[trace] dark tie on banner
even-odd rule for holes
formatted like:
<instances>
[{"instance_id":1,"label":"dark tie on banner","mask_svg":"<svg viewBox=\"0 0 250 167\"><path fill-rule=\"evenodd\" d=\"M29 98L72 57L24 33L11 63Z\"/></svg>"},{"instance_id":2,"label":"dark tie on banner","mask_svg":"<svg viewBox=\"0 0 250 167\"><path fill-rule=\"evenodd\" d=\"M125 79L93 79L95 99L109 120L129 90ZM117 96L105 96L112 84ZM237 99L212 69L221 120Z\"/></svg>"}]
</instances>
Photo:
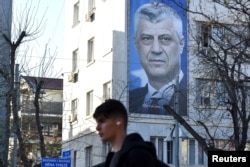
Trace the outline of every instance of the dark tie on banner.
<instances>
[{"instance_id":1,"label":"dark tie on banner","mask_svg":"<svg viewBox=\"0 0 250 167\"><path fill-rule=\"evenodd\" d=\"M160 108L158 101L161 99L159 98L152 98L152 101L148 109L149 113L159 113L161 109L161 106Z\"/></svg>"},{"instance_id":2,"label":"dark tie on banner","mask_svg":"<svg viewBox=\"0 0 250 167\"><path fill-rule=\"evenodd\" d=\"M173 96L173 92L171 88L173 88L173 86L171 86L167 88L162 92L158 91L155 91L152 95L143 105L143 109L142 109L144 113L157 114L166 114L166 112L163 106L169 104L172 96Z\"/></svg>"},{"instance_id":3,"label":"dark tie on banner","mask_svg":"<svg viewBox=\"0 0 250 167\"><path fill-rule=\"evenodd\" d=\"M155 91L150 99L151 99L151 102L149 106L148 111L150 113L157 113L155 114L163 113L165 112L163 106L165 104L167 104L167 100L163 98L163 97L162 93L161 93L157 91L156 92Z\"/></svg>"}]
</instances>

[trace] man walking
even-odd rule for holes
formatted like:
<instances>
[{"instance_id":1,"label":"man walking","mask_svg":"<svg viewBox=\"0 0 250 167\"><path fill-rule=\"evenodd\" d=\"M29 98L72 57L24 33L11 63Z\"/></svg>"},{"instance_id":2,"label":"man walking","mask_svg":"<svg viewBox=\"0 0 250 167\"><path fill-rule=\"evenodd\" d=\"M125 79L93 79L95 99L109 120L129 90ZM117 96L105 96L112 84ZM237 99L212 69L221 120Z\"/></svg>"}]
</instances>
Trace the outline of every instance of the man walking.
<instances>
[{"instance_id":1,"label":"man walking","mask_svg":"<svg viewBox=\"0 0 250 167\"><path fill-rule=\"evenodd\" d=\"M99 167L103 166L108 167L157 167L157 158L155 148L152 144L145 142L139 134L135 133L127 135L127 131L128 117L127 112L123 104L117 100L111 99L106 101L102 104L96 108L94 115L93 115L97 123L96 128L102 141L108 142L111 146L112 150L108 155L106 159L105 163L97 165Z\"/></svg>"}]
</instances>

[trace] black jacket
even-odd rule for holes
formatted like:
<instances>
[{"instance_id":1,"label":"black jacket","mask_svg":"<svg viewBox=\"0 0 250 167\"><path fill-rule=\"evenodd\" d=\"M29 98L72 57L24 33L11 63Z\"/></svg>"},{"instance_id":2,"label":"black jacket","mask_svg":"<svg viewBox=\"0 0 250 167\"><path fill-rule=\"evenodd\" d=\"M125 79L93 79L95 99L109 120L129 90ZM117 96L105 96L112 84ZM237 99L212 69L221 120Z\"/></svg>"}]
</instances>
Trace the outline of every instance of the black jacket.
<instances>
[{"instance_id":1,"label":"black jacket","mask_svg":"<svg viewBox=\"0 0 250 167\"><path fill-rule=\"evenodd\" d=\"M125 139L123 144L121 150L116 153L116 155L112 152L109 153L106 159L105 163L100 164L95 166L96 167L156 167L156 158L157 160L156 152L155 148L153 144L146 143L139 134L135 133L128 135Z\"/></svg>"}]
</instances>

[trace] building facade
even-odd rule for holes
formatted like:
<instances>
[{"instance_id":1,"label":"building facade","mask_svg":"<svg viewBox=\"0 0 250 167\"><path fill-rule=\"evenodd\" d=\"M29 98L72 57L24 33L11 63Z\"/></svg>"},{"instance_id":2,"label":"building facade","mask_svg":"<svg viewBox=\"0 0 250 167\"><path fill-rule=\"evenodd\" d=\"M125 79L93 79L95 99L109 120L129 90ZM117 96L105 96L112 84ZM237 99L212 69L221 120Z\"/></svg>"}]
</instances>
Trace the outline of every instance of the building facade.
<instances>
[{"instance_id":1,"label":"building facade","mask_svg":"<svg viewBox=\"0 0 250 167\"><path fill-rule=\"evenodd\" d=\"M193 166L191 165L203 166L207 166L207 157L202 147L184 127L176 123L175 119L168 114L160 112L157 114L153 114L138 107L137 101L142 101L146 99L133 91L138 88L148 86L147 77L139 60L135 41L136 23L134 16L136 10L142 5L153 1L111 0L74 0L72 1L65 1L66 10L65 17L65 59L69 60L64 67L64 91L62 148L62 152L70 151L72 163L72 167L84 166L89 167L104 161L107 153L109 150L109 146L101 141L95 128L95 121L92 117L95 108L107 99L112 98L121 100L127 108L129 116L128 133L139 132L145 140L151 141L155 144L158 158L171 165L175 164L176 157L178 156L181 166ZM197 124L194 120L199 120L202 115L196 114L206 107L208 103L212 102L211 98L204 95L204 87L196 85L200 85L196 78L201 78L199 71L193 71L197 67L193 65L197 60L194 58L197 51L193 46L198 46L196 42L192 37L196 34L202 34L204 40L207 32L208 31L200 31L201 23L207 22L204 17L198 17L194 14L183 11L187 6L191 9L200 11L207 10L213 13L212 8L215 4L211 1L203 2L199 0L189 1L174 1L178 3L171 3L170 1L162 0L161 2L167 4L176 10L182 22L182 26L184 39L183 49L180 57L180 61L177 78L171 81L171 91L173 96L179 93L180 98L175 96L171 98L178 106L170 106L175 110L179 109L180 113L187 122L202 136L206 138L205 130L202 126ZM216 137L216 144L219 148L226 140L223 136L223 130L218 133L215 129L212 129ZM179 148L175 149L176 143L179 143ZM223 8L222 13L229 12ZM222 124L228 127L227 121ZM222 113L214 109L215 113ZM205 4L200 8L199 4Z\"/></svg>"}]
</instances>

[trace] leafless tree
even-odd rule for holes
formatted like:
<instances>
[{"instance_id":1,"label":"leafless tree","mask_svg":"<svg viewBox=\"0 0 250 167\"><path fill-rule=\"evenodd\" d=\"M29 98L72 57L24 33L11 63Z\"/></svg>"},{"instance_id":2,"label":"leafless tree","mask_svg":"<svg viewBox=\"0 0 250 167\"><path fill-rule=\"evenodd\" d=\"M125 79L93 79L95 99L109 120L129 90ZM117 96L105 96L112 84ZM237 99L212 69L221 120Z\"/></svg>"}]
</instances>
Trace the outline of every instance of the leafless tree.
<instances>
[{"instance_id":1,"label":"leafless tree","mask_svg":"<svg viewBox=\"0 0 250 167\"><path fill-rule=\"evenodd\" d=\"M174 109L167 106L164 107L170 111L173 116L184 126L203 147L206 151L218 149L215 143L215 139L224 138L233 148L233 150L243 151L245 149L249 133L249 129L250 115L249 111L250 105L250 79L249 75L250 59L250 2L246 0L226 1L228 0L217 0L211 1L197 0L194 2L189 1L189 8L184 9L189 13L189 56L192 76L197 76L191 80L189 94L194 99L189 99L190 106L188 119L182 117L175 113ZM202 128L205 135L201 135L194 127L199 126ZM228 146L220 149L230 149ZM201 84L197 85L198 81Z\"/></svg>"},{"instance_id":2,"label":"leafless tree","mask_svg":"<svg viewBox=\"0 0 250 167\"><path fill-rule=\"evenodd\" d=\"M1 34L10 47L10 61L9 66L10 72L8 76L9 88L9 89L6 95L8 100L6 103L7 103L8 108L12 111L13 119L13 128L15 128L15 132L17 136L19 143L19 153L23 162L27 167L29 163L26 154L25 156L25 151L24 146L22 134L21 135L20 122L18 117L17 102L16 89L14 86L15 65L16 61L17 53L16 55L17 50L23 42L28 41L30 41L38 38L42 33L44 28L45 22L44 18L38 19L37 16L38 12L38 8L33 6L31 3L27 3L24 10L16 15L17 21L13 23L13 30L15 30L11 33L11 37L10 37L2 31ZM3 71L4 75L5 74L9 72ZM6 164L6 162L4 159L4 164ZM7 125L8 128L11 125Z\"/></svg>"},{"instance_id":3,"label":"leafless tree","mask_svg":"<svg viewBox=\"0 0 250 167\"><path fill-rule=\"evenodd\" d=\"M25 136L26 144L29 144L30 139L38 139L39 141L41 157L47 156L48 150L45 149L53 147L48 143L46 145L45 140L44 132L46 132L46 124L43 123L49 121L44 118L42 114L47 114L52 112L50 111L61 111L61 109L58 105L52 104L54 102L46 100L46 98L50 98L46 96L46 92L43 90L46 90L46 84L50 84L47 77L43 77L53 73L53 64L56 56L57 56L56 50L52 55L46 45L43 57L41 59L40 64L37 68L38 70L33 69L38 73L33 77L27 77L31 79L25 79L27 83L29 83L31 91L27 91L21 95L27 100L23 101L22 110L23 110L31 114L28 116L26 116L22 123L23 123L23 128L24 132L23 136ZM31 129L27 129L27 124L35 126ZM55 79L59 76L54 73ZM26 131L28 135L25 135L25 129ZM28 76L23 76L24 79ZM57 135L53 136L57 138ZM34 117L32 115L33 115L34 113ZM23 70L26 71L28 70Z\"/></svg>"},{"instance_id":4,"label":"leafless tree","mask_svg":"<svg viewBox=\"0 0 250 167\"><path fill-rule=\"evenodd\" d=\"M41 124L40 118L41 108L40 104L41 96L42 92L41 92L45 84L46 84L44 80L40 79L37 79L35 85L35 95L33 103L34 103L35 109L35 115L37 128L40 140L40 143L41 157L45 157L46 155L46 150L44 140L43 132L43 128ZM53 73L53 64L55 60L56 55L56 51L52 56L47 56L52 54L49 53L49 50L46 45L45 51L43 56L41 59L39 68L38 72L38 76L43 77L44 75L48 75L48 73Z\"/></svg>"}]
</instances>

